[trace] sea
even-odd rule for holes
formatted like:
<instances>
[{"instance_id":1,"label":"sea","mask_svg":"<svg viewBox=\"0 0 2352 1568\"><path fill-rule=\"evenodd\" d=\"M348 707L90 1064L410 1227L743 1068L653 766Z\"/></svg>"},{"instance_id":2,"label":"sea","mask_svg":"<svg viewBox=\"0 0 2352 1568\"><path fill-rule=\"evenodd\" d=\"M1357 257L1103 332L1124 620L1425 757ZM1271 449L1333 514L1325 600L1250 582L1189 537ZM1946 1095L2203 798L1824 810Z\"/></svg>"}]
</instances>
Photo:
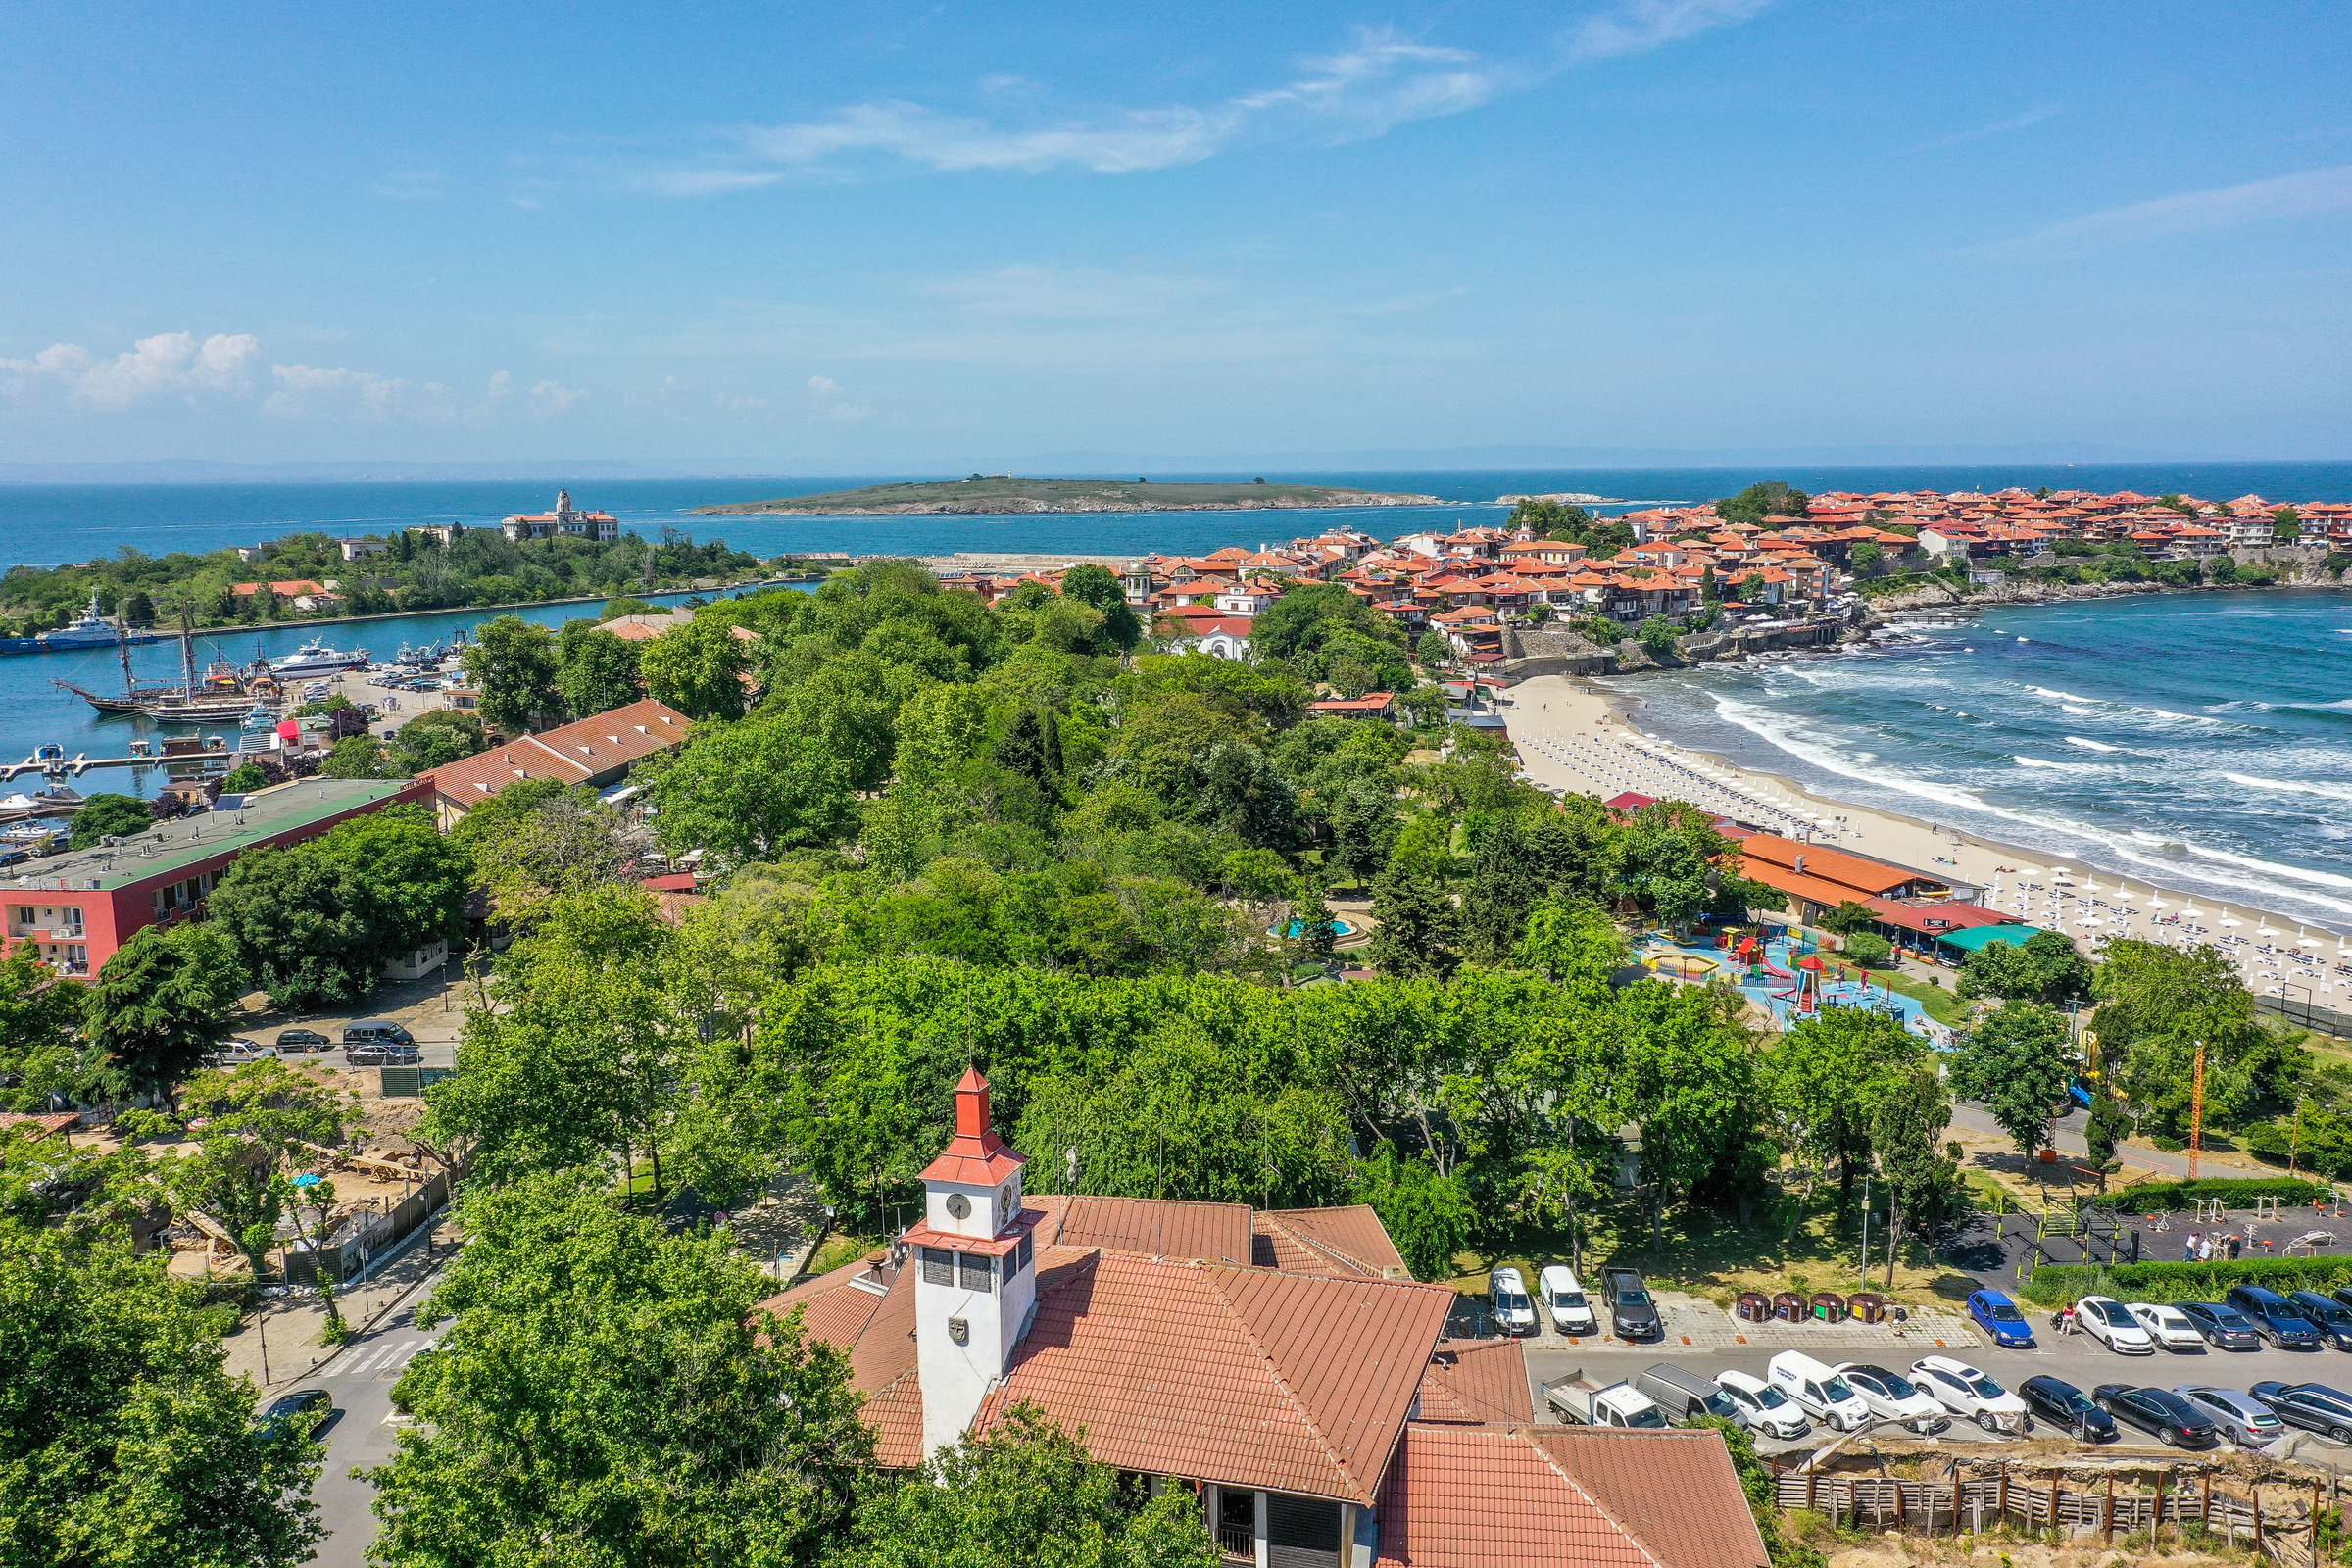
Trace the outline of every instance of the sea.
<instances>
[{"instance_id":1,"label":"sea","mask_svg":"<svg viewBox=\"0 0 2352 1568\"><path fill-rule=\"evenodd\" d=\"M1824 795L1908 812L1992 838L2352 932L2352 597L2322 589L2141 596L1914 617L1901 638L1861 651L1622 679L1644 729L1797 778ZM790 554L944 555L961 551L1199 554L1353 525L1380 536L1499 519L1502 493L1581 492L1618 498L1618 506L1706 500L1772 476L1812 492L2040 487L2352 500L2352 463L2152 464L1272 473L1266 478L1435 495L1440 506L1296 512L861 517L693 516L693 507L851 488L882 477L583 480L569 484L576 505L609 511L649 536L668 527L772 557ZM307 529L353 535L440 520L478 523L550 506L558 480L176 485L0 485L0 567L88 561L122 549L206 551ZM147 720L100 717L54 679L103 690L122 682L115 651L0 657L0 763L52 742L88 757L122 756ZM512 612L554 627L596 608L581 605L403 616L318 628L201 635L200 659L286 655L313 634L385 658ZM92 772L77 787L154 793L165 781L151 769ZM140 680L175 678L175 643L133 649ZM1237 477L1170 472L1152 479Z\"/></svg>"}]
</instances>

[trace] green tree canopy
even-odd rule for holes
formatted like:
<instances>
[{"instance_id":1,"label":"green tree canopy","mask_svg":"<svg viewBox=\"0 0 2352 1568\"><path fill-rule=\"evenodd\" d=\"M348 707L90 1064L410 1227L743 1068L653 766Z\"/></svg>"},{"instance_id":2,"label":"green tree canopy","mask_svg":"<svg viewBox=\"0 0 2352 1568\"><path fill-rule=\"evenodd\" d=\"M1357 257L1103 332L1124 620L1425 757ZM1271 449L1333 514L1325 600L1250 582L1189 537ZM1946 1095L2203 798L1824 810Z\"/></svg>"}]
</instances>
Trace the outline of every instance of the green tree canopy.
<instances>
[{"instance_id":1,"label":"green tree canopy","mask_svg":"<svg viewBox=\"0 0 2352 1568\"><path fill-rule=\"evenodd\" d=\"M84 1027L91 1043L105 1053L110 1066L134 1095L160 1095L169 1100L228 1034L244 990L244 977L230 937L215 924L210 922L166 927L144 926L109 957L84 993Z\"/></svg>"},{"instance_id":2,"label":"green tree canopy","mask_svg":"<svg viewBox=\"0 0 2352 1568\"><path fill-rule=\"evenodd\" d=\"M86 849L97 845L107 836L133 837L153 826L154 811L146 801L118 793L100 792L90 795L72 820L71 844L74 849Z\"/></svg>"},{"instance_id":3,"label":"green tree canopy","mask_svg":"<svg viewBox=\"0 0 2352 1568\"><path fill-rule=\"evenodd\" d=\"M639 700L640 644L622 639L591 619L567 621L556 638L557 685L573 718L584 718Z\"/></svg>"},{"instance_id":4,"label":"green tree canopy","mask_svg":"<svg viewBox=\"0 0 2352 1568\"><path fill-rule=\"evenodd\" d=\"M479 710L485 722L511 735L525 733L544 715L560 712L564 702L554 642L547 628L514 615L502 615L481 624L461 657L463 670L479 694Z\"/></svg>"},{"instance_id":5,"label":"green tree canopy","mask_svg":"<svg viewBox=\"0 0 2352 1568\"><path fill-rule=\"evenodd\" d=\"M483 751L488 746L487 735L477 714L456 710L433 710L414 717L399 729L392 744L391 760L402 775L412 777Z\"/></svg>"},{"instance_id":6,"label":"green tree canopy","mask_svg":"<svg viewBox=\"0 0 2352 1568\"><path fill-rule=\"evenodd\" d=\"M638 665L648 695L696 720L736 719L744 712L745 693L742 679L752 664L746 643L736 636L734 625L724 618L700 616L644 644Z\"/></svg>"},{"instance_id":7,"label":"green tree canopy","mask_svg":"<svg viewBox=\"0 0 2352 1568\"><path fill-rule=\"evenodd\" d=\"M1993 941L1970 956L1955 988L1963 1000L1981 997L2030 1001L2060 1008L2078 1005L2091 999L2093 992L2093 965L2062 932L2037 931L2022 945Z\"/></svg>"},{"instance_id":8,"label":"green tree canopy","mask_svg":"<svg viewBox=\"0 0 2352 1568\"><path fill-rule=\"evenodd\" d=\"M1889 1015L1867 1009L1833 1007L1800 1021L1763 1057L1774 1107L1793 1141L1823 1160L1837 1162L1841 1192L1849 1194L1872 1153L1872 1131L1878 1107L1927 1055L1926 1044Z\"/></svg>"},{"instance_id":9,"label":"green tree canopy","mask_svg":"<svg viewBox=\"0 0 2352 1568\"><path fill-rule=\"evenodd\" d=\"M822 738L784 716L763 716L698 728L679 752L642 763L636 776L657 808L656 835L672 855L703 848L723 865L769 858L791 849L831 843L854 823L849 770Z\"/></svg>"},{"instance_id":10,"label":"green tree canopy","mask_svg":"<svg viewBox=\"0 0 2352 1568\"><path fill-rule=\"evenodd\" d=\"M1716 502L1714 510L1719 516L1734 522L1761 523L1770 517L1800 519L1807 514L1808 495L1779 479L1751 484L1733 496Z\"/></svg>"},{"instance_id":11,"label":"green tree canopy","mask_svg":"<svg viewBox=\"0 0 2352 1568\"><path fill-rule=\"evenodd\" d=\"M1949 1067L1949 1082L1955 1095L1981 1102L2026 1154L2031 1155L2043 1146L2051 1119L2067 1097L2077 1066L2065 1017L2047 1006L2032 1002L2010 1002L1965 1034Z\"/></svg>"},{"instance_id":12,"label":"green tree canopy","mask_svg":"<svg viewBox=\"0 0 2352 1568\"><path fill-rule=\"evenodd\" d=\"M1102 635L1121 651L1132 651L1142 639L1143 625L1128 603L1118 578L1104 565L1089 563L1072 567L1063 577L1060 590L1063 597L1085 603L1102 613Z\"/></svg>"}]
</instances>

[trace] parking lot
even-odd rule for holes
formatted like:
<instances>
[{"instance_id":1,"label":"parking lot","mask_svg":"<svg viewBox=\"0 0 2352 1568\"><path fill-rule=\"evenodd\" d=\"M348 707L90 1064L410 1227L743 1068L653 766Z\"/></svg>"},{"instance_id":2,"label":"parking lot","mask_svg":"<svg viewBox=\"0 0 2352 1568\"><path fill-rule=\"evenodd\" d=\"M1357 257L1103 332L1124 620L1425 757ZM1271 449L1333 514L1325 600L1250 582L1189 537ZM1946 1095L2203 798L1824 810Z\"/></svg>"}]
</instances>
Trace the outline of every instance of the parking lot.
<instances>
[{"instance_id":1,"label":"parking lot","mask_svg":"<svg viewBox=\"0 0 2352 1568\"><path fill-rule=\"evenodd\" d=\"M361 1019L388 1019L408 1029L417 1043L423 1066L455 1066L456 1045L464 1027L465 992L470 982L434 977L413 982L385 982L367 1003L296 1014L274 1011L260 995L248 999L248 1018L235 1035L266 1046L272 1045L281 1032L298 1028L323 1034L334 1044L327 1053L289 1054L290 1061L317 1060L338 1065L343 1064L342 1032L345 1025ZM456 973L454 960L444 972Z\"/></svg>"}]
</instances>

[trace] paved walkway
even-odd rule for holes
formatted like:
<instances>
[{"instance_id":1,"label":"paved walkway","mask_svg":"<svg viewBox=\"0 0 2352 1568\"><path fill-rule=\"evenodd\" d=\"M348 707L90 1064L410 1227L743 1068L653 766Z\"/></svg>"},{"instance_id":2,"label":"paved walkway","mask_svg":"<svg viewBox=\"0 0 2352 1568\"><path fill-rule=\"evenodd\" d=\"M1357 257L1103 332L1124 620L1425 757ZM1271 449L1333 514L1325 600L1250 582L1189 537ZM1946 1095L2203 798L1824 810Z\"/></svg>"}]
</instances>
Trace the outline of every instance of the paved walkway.
<instances>
[{"instance_id":1,"label":"paved walkway","mask_svg":"<svg viewBox=\"0 0 2352 1568\"><path fill-rule=\"evenodd\" d=\"M266 1396L311 1377L341 1348L319 1342L327 1320L323 1301L307 1290L271 1287L288 1293L267 1297L263 1309L241 1321L236 1332L223 1339L224 1364L230 1375L248 1375ZM402 1250L374 1269L368 1280L341 1287L337 1298L348 1327L363 1334L408 1303L409 1297L449 1255L455 1244L446 1216L418 1228Z\"/></svg>"},{"instance_id":2,"label":"paved walkway","mask_svg":"<svg viewBox=\"0 0 2352 1568\"><path fill-rule=\"evenodd\" d=\"M2117 1147L2117 1156L2128 1167L2184 1179L2189 1175L2187 1152L2171 1153L2139 1143L2124 1143ZM2243 1177L2272 1177L2285 1174L2234 1153L2219 1153L2203 1151L2197 1165L2199 1176ZM2088 1152L2082 1134L2088 1114L2079 1108L2055 1124L2053 1146L2062 1153L2087 1160ZM1975 1103L1965 1102L1953 1106L1953 1125L1978 1134L2005 1140L2009 1138L1989 1112Z\"/></svg>"}]
</instances>

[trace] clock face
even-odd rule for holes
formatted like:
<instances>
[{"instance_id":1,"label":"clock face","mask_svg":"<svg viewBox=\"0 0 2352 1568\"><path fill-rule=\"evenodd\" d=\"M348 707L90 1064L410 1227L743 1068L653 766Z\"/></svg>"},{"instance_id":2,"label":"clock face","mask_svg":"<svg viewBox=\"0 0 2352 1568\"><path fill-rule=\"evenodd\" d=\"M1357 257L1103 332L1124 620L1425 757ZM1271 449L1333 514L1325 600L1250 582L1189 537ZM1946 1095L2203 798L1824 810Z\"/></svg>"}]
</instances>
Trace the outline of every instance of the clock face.
<instances>
[{"instance_id":1,"label":"clock face","mask_svg":"<svg viewBox=\"0 0 2352 1568\"><path fill-rule=\"evenodd\" d=\"M958 1193L950 1195L946 1201L945 1208L952 1217L959 1221L967 1217L971 1211L970 1200L964 1195Z\"/></svg>"}]
</instances>

